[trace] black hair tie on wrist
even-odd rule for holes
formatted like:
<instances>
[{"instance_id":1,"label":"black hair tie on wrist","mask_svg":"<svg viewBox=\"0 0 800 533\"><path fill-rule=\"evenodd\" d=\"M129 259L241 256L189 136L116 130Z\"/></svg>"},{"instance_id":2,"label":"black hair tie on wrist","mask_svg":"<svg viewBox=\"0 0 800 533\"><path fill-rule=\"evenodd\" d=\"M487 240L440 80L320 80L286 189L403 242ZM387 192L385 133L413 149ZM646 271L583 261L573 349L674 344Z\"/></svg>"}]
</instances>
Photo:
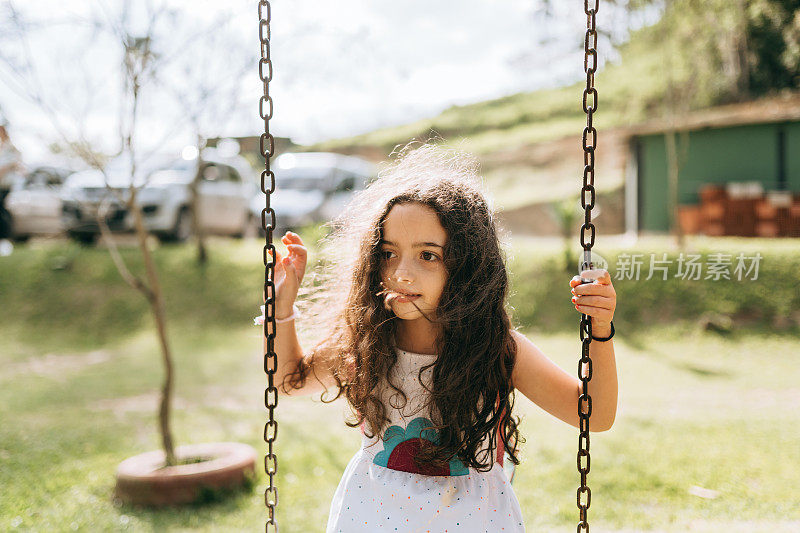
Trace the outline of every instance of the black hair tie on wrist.
<instances>
[{"instance_id":1,"label":"black hair tie on wrist","mask_svg":"<svg viewBox=\"0 0 800 533\"><path fill-rule=\"evenodd\" d=\"M596 337L592 334L591 339L602 342L610 340L614 335L615 333L613 322L613 319L610 323L611 328L611 332L609 336L604 338L600 338Z\"/></svg>"}]
</instances>

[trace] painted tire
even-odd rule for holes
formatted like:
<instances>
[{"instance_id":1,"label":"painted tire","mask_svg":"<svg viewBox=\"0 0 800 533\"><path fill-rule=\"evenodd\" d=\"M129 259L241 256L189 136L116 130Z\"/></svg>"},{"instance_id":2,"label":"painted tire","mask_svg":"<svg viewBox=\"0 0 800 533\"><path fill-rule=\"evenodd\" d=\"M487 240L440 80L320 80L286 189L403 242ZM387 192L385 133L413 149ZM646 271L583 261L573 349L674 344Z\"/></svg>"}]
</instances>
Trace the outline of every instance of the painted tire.
<instances>
[{"instance_id":1,"label":"painted tire","mask_svg":"<svg viewBox=\"0 0 800 533\"><path fill-rule=\"evenodd\" d=\"M195 458L209 458L202 462L162 468L165 461L165 454L163 450L152 451L128 458L119 464L116 474L115 496L125 503L150 506L176 505L195 502L205 489L219 490L234 489L244 484L247 478L254 476L255 468L256 450L250 446L242 443L224 442L186 445L177 447L175 453L178 459Z\"/></svg>"}]
</instances>

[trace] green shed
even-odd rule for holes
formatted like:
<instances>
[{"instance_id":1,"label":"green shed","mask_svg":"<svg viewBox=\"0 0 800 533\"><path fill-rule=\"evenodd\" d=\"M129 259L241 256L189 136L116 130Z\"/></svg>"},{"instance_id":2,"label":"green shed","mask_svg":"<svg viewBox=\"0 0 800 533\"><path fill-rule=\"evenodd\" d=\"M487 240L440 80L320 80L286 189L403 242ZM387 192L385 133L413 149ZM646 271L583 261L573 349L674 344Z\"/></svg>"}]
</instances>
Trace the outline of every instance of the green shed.
<instances>
[{"instance_id":1,"label":"green shed","mask_svg":"<svg viewBox=\"0 0 800 533\"><path fill-rule=\"evenodd\" d=\"M708 184L726 185L738 182L758 183L764 191L789 191L795 194L800 193L800 94L792 93L748 103L730 105L694 112L675 125L677 151L681 154L677 193L679 205L696 205L700 203L699 191L702 186ZM670 130L663 121L633 127L628 130L628 163L625 174L626 231L634 233L661 233L669 231L668 194L668 171L665 133Z\"/></svg>"}]
</instances>

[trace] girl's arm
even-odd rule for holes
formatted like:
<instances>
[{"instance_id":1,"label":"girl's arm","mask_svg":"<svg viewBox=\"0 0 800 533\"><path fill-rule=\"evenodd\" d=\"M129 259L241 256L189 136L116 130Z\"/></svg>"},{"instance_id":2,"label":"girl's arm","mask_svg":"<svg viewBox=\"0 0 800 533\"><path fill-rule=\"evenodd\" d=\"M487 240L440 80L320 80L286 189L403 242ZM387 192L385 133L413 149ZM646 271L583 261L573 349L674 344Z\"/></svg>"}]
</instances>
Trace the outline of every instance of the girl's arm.
<instances>
[{"instance_id":1,"label":"girl's arm","mask_svg":"<svg viewBox=\"0 0 800 533\"><path fill-rule=\"evenodd\" d=\"M511 331L517 343L517 359L512 375L513 386L534 403L552 415L575 427L579 427L578 398L582 391L582 382L577 378L567 373L551 360L522 333ZM618 388L613 339L601 342L593 340L590 344L590 356L592 360L592 378L589 384L589 394L592 400L592 411L590 421L590 431L605 431L611 428L614 422L617 408ZM579 311L591 316L593 336L606 338L610 333L610 324L616 302L616 298L608 272L604 270L591 270L582 272L583 277L595 278L592 284L579 284L576 277L569 283L573 288Z\"/></svg>"},{"instance_id":2,"label":"girl's arm","mask_svg":"<svg viewBox=\"0 0 800 533\"><path fill-rule=\"evenodd\" d=\"M332 373L324 364L312 364L312 361L333 361L329 354L324 347L317 349L313 358L308 355L304 356L302 348L299 343L294 319L286 322L276 324L275 349L278 359L274 382L279 395L296 396L308 395L324 391L336 383ZM307 375L304 385L300 388L293 388L289 383L289 377L300 369L301 362L308 368ZM276 310L276 318L281 318L290 315L292 311L280 311ZM267 338L264 337L264 353L267 354Z\"/></svg>"},{"instance_id":3,"label":"girl's arm","mask_svg":"<svg viewBox=\"0 0 800 533\"><path fill-rule=\"evenodd\" d=\"M327 385L335 384L335 379L328 366L334 359L325 347L318 348L311 354L305 356L299 342L294 319L276 324L274 350L277 356L277 365L273 380L279 395L306 395L324 391ZM307 261L307 250L298 234L288 231L281 240L288 250L288 256L284 257L276 250L275 269L275 318L280 319L290 316L304 275ZM302 369L306 370L307 376L301 388L295 388L289 385L291 376ZM265 334L263 354L267 353L267 338ZM266 322L267 332L272 333L271 324Z\"/></svg>"}]
</instances>

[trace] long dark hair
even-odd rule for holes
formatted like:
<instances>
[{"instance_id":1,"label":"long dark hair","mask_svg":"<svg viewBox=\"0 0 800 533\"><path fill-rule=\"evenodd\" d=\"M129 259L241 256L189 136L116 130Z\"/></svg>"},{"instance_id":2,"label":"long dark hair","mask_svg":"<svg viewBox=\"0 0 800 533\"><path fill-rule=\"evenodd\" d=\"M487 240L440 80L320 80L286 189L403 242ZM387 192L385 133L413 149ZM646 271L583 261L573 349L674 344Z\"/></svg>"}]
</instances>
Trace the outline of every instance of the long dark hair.
<instances>
[{"instance_id":1,"label":"long dark hair","mask_svg":"<svg viewBox=\"0 0 800 533\"><path fill-rule=\"evenodd\" d=\"M439 435L439 444L422 447L417 457L418 464L444 466L456 455L466 465L485 472L494 466L497 430L511 461L518 465L517 442L525 442L512 415L514 396L511 378L517 352L506 302L509 288L505 251L501 248L500 230L482 187L475 158L428 142L414 149L409 144L399 151L396 160L381 171L376 180L355 196L343 213L330 223L333 231L321 241L322 259L311 275L310 287L302 287L298 305L307 309L313 326L327 332L289 379L289 386L300 387L317 363L332 369L338 392L331 402L343 394L356 412L356 421L345 421L352 428L368 422L367 437L382 433L388 420L380 391L388 384L406 400L405 393L387 380L398 358L392 347L397 317L383 306L380 245L383 222L394 205L416 203L432 209L448 234L443 254L447 278L436 312L440 332L436 341L438 358L420 370L420 374L433 367L429 402L433 424ZM492 447L477 458L488 435ZM321 361L322 354L335 354L333 360Z\"/></svg>"}]
</instances>

